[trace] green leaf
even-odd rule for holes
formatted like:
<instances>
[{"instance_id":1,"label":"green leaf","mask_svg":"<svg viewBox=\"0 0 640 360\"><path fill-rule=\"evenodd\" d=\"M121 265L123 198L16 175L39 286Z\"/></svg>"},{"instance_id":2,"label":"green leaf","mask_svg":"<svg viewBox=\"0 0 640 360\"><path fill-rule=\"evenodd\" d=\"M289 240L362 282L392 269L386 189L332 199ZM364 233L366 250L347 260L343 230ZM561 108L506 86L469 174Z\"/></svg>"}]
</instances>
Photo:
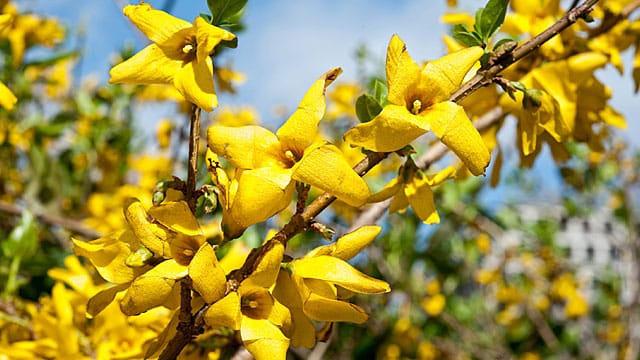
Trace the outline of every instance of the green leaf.
<instances>
[{"instance_id":1,"label":"green leaf","mask_svg":"<svg viewBox=\"0 0 640 360\"><path fill-rule=\"evenodd\" d=\"M211 23L216 26L221 24L230 18L242 11L246 4L248 0L207 0L207 4L212 14Z\"/></svg>"},{"instance_id":2,"label":"green leaf","mask_svg":"<svg viewBox=\"0 0 640 360\"><path fill-rule=\"evenodd\" d=\"M453 26L453 32L452 36L453 38L466 46L470 47L475 46L479 46L483 44L483 42L479 35L476 32L469 30L466 24L457 24Z\"/></svg>"},{"instance_id":3,"label":"green leaf","mask_svg":"<svg viewBox=\"0 0 640 360\"><path fill-rule=\"evenodd\" d=\"M2 251L6 257L14 258L15 257L23 259L32 255L36 252L38 246L37 233L35 222L35 218L31 212L24 210L19 223L11 232L7 240L2 243Z\"/></svg>"},{"instance_id":4,"label":"green leaf","mask_svg":"<svg viewBox=\"0 0 640 360\"><path fill-rule=\"evenodd\" d=\"M504 22L509 1L510 0L489 0L486 7L479 9L476 13L476 22L474 26L475 29L479 34L484 42L488 42L488 40L500 27Z\"/></svg>"},{"instance_id":5,"label":"green leaf","mask_svg":"<svg viewBox=\"0 0 640 360\"><path fill-rule=\"evenodd\" d=\"M356 104L356 114L361 123L364 123L370 121L382 111L382 106L377 102L375 98L367 94L363 94L357 99Z\"/></svg>"},{"instance_id":6,"label":"green leaf","mask_svg":"<svg viewBox=\"0 0 640 360\"><path fill-rule=\"evenodd\" d=\"M384 104L387 98L388 94L388 90L387 86L384 81L380 80L382 79L375 78L372 83L373 96L375 100L376 100L378 104Z\"/></svg>"}]
</instances>

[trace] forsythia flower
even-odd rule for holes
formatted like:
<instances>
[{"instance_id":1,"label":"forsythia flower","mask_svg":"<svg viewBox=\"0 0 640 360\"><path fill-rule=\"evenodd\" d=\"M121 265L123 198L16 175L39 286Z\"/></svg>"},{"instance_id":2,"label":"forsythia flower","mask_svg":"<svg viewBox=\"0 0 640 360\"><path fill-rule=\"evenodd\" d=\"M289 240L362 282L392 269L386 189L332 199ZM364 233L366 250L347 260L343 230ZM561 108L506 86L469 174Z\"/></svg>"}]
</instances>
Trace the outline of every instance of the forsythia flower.
<instances>
[{"instance_id":1,"label":"forsythia flower","mask_svg":"<svg viewBox=\"0 0 640 360\"><path fill-rule=\"evenodd\" d=\"M160 10L154 10L149 4L143 3L139 5L127 5L123 10L124 14L154 43L148 46L126 61L113 67L110 72L110 83L150 84L157 83L171 83L190 102L206 111L210 111L219 104L213 82L213 64L210 55L219 42L233 40L236 36L225 30L209 24L201 17L197 17L192 24L172 16Z\"/></svg>"},{"instance_id":2,"label":"forsythia flower","mask_svg":"<svg viewBox=\"0 0 640 360\"><path fill-rule=\"evenodd\" d=\"M474 175L482 174L490 161L490 155L480 135L467 116L464 108L449 100L450 95L458 89L465 75L484 52L480 47L467 48L442 57L421 67L407 53L405 43L395 34L389 44L386 63L386 73L389 91L388 99L391 104L384 107L381 113L369 122L358 125L346 133L344 137L347 142L370 150L386 152L399 150L426 132L431 131L458 156Z\"/></svg>"},{"instance_id":3,"label":"forsythia flower","mask_svg":"<svg viewBox=\"0 0 640 360\"><path fill-rule=\"evenodd\" d=\"M325 74L312 85L302 100L297 109L275 134L260 126L229 127L225 126L211 126L208 131L208 147L215 153L226 158L237 170L232 183L225 184L221 177L227 176L217 169L213 180L225 193L223 203L223 229L227 237L237 237L250 225L263 221L285 208L291 201L296 181L303 182L330 193L346 203L355 207L363 205L369 195L369 189L364 181L352 168L342 153L337 147L322 140L319 135L318 124L325 112L325 88L340 74L341 69L335 68Z\"/></svg>"},{"instance_id":4,"label":"forsythia flower","mask_svg":"<svg viewBox=\"0 0 640 360\"><path fill-rule=\"evenodd\" d=\"M292 261L280 272L273 292L275 297L290 309L293 327L291 341L293 346L313 347L316 339L316 329L311 320L327 322L347 321L357 323L363 323L369 317L363 309L344 300L353 293L374 294L389 292L390 288L386 282L368 276L353 268L347 261L364 249L382 229L377 226L365 226L340 238L334 244L318 247L312 250L303 257Z\"/></svg>"},{"instance_id":5,"label":"forsythia flower","mask_svg":"<svg viewBox=\"0 0 640 360\"><path fill-rule=\"evenodd\" d=\"M431 187L441 184L442 182L455 176L455 169L452 165L433 175L426 175L411 162L408 162L399 169L399 176L392 180L381 190L370 197L368 202L379 202L387 199L393 197L389 209L389 213L393 213L398 212L403 213L410 204L415 213L424 223L429 224L439 223L440 219L435 206L434 197Z\"/></svg>"},{"instance_id":6,"label":"forsythia flower","mask_svg":"<svg viewBox=\"0 0 640 360\"><path fill-rule=\"evenodd\" d=\"M237 291L230 291L226 296L212 304L206 312L204 318L208 325L215 326L224 326L240 331L240 335L245 346L256 359L285 359L287 350L289 346L289 338L284 334L291 326L291 316L289 310L273 297L269 290L275 282L280 266L284 252L284 246L276 240L271 240L263 245L267 249L264 255L258 261L254 271L244 280L240 284ZM209 277L213 280L225 281L224 274L213 277Z\"/></svg>"},{"instance_id":7,"label":"forsythia flower","mask_svg":"<svg viewBox=\"0 0 640 360\"><path fill-rule=\"evenodd\" d=\"M0 106L1 106L8 110L11 110L17 101L17 99L13 93L0 81ZM12 16L11 14L2 14L0 17L0 34L9 26L11 22Z\"/></svg>"},{"instance_id":8,"label":"forsythia flower","mask_svg":"<svg viewBox=\"0 0 640 360\"><path fill-rule=\"evenodd\" d=\"M145 211L141 203L136 199L130 201L125 207L125 216L130 228L90 242L85 242L74 239L75 252L88 258L103 278L115 285L96 294L87 304L87 313L92 316L98 313L112 301L118 292L127 291L120 303L122 312L128 315L139 314L157 306L165 306L171 308L178 306L179 280L188 275L192 280L192 286L208 303L223 297L226 282L211 281L216 275L224 277L224 270L219 266L213 250L204 237L197 221L184 201L168 202Z\"/></svg>"}]
</instances>

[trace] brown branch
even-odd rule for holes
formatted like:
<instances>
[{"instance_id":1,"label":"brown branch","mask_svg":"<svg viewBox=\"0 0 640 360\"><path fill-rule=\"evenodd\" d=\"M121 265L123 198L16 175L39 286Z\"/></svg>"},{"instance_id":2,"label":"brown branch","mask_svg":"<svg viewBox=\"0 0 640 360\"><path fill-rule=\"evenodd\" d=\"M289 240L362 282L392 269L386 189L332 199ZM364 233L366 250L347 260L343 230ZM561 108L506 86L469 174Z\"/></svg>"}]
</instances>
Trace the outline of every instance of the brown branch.
<instances>
[{"instance_id":1,"label":"brown branch","mask_svg":"<svg viewBox=\"0 0 640 360\"><path fill-rule=\"evenodd\" d=\"M619 14L613 14L609 13L605 15L605 17L599 27L596 28L589 31L589 37L593 38L598 36L607 32L611 29L621 21L630 17L631 14L640 7L640 0L635 0L624 7Z\"/></svg>"},{"instance_id":2,"label":"brown branch","mask_svg":"<svg viewBox=\"0 0 640 360\"><path fill-rule=\"evenodd\" d=\"M181 286L180 292L181 300L179 318L179 322L177 326L177 333L170 341L159 357L159 360L167 360L176 359L185 346L189 344L198 333L199 327L194 326L195 322L195 319L191 312L192 311L191 302L191 280L188 276L182 279L180 286Z\"/></svg>"},{"instance_id":3,"label":"brown branch","mask_svg":"<svg viewBox=\"0 0 640 360\"><path fill-rule=\"evenodd\" d=\"M533 52L545 43L576 22L579 18L583 18L591 12L594 5L600 0L588 0L577 7L571 9L557 22L538 35L530 39L522 45L500 59L493 65L487 69L480 71L468 82L450 96L450 100L457 103L478 89L490 83L494 77L509 66Z\"/></svg>"},{"instance_id":4,"label":"brown branch","mask_svg":"<svg viewBox=\"0 0 640 360\"><path fill-rule=\"evenodd\" d=\"M71 232L90 239L100 238L103 234L87 226L80 221L54 215L41 213L34 213L34 216L40 221L47 224L64 228ZM19 207L13 204L0 200L0 212L18 216L22 214L25 209Z\"/></svg>"},{"instance_id":5,"label":"brown branch","mask_svg":"<svg viewBox=\"0 0 640 360\"><path fill-rule=\"evenodd\" d=\"M194 105L190 121L189 149L188 166L188 170L186 186L186 192L185 196L190 209L194 214L196 207L196 185L198 166L198 157L200 133L200 129L201 119L200 120L201 109Z\"/></svg>"}]
</instances>

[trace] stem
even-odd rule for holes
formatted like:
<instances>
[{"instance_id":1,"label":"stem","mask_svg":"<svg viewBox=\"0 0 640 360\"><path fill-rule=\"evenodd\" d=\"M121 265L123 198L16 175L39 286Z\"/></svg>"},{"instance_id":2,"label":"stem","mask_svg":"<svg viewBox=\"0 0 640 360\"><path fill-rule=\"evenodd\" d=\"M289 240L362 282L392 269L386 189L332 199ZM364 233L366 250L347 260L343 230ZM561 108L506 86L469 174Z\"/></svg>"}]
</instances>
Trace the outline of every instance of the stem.
<instances>
[{"instance_id":1,"label":"stem","mask_svg":"<svg viewBox=\"0 0 640 360\"><path fill-rule=\"evenodd\" d=\"M451 101L456 102L460 101L481 87L487 85L499 73L512 64L528 55L537 49L549 40L554 37L577 21L580 18L582 18L592 11L593 7L599 0L588 0L577 7L571 9L557 22L538 35L532 38L516 49L509 55L503 57L492 66L485 70L478 72L470 81L465 84L457 91L450 96Z\"/></svg>"},{"instance_id":2,"label":"stem","mask_svg":"<svg viewBox=\"0 0 640 360\"><path fill-rule=\"evenodd\" d=\"M186 194L185 194L189 207L193 213L195 213L197 197L196 196L196 188L198 165L198 155L200 134L201 118L200 120L201 109L194 105L190 121L189 146L188 169L186 188Z\"/></svg>"},{"instance_id":3,"label":"stem","mask_svg":"<svg viewBox=\"0 0 640 360\"><path fill-rule=\"evenodd\" d=\"M161 354L158 360L165 360L176 359L185 346L189 344L193 338L194 335L197 334L199 327L194 326L194 318L191 312L192 311L191 302L191 279L187 277L182 279L180 292L181 296L181 301L179 317L179 322L177 326L177 333L171 340Z\"/></svg>"},{"instance_id":4,"label":"stem","mask_svg":"<svg viewBox=\"0 0 640 360\"><path fill-rule=\"evenodd\" d=\"M58 226L66 229L74 233L84 236L84 237L93 239L101 237L102 234L93 229L88 227L79 221L59 216L42 213L34 213L34 215L38 220L47 224ZM22 208L10 203L0 200L0 213L5 213L17 216L20 216L23 212Z\"/></svg>"}]
</instances>

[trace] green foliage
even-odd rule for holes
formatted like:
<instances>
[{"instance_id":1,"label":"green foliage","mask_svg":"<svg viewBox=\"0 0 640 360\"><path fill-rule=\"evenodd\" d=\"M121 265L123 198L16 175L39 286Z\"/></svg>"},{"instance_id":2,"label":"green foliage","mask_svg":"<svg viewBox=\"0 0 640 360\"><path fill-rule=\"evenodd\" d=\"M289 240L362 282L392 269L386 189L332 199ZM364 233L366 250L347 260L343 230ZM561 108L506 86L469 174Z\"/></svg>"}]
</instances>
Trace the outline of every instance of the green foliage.
<instances>
[{"instance_id":1,"label":"green foliage","mask_svg":"<svg viewBox=\"0 0 640 360\"><path fill-rule=\"evenodd\" d=\"M239 15L243 10L248 0L207 0L207 4L211 12L211 16L210 23L217 26L232 23L232 20L237 20L239 17Z\"/></svg>"},{"instance_id":2,"label":"green foliage","mask_svg":"<svg viewBox=\"0 0 640 360\"><path fill-rule=\"evenodd\" d=\"M489 43L489 39L498 31L504 22L509 1L507 0L489 0L486 6L477 10L475 17L475 23L472 30L465 24L456 24L453 28L453 37L467 46L485 46Z\"/></svg>"}]
</instances>

